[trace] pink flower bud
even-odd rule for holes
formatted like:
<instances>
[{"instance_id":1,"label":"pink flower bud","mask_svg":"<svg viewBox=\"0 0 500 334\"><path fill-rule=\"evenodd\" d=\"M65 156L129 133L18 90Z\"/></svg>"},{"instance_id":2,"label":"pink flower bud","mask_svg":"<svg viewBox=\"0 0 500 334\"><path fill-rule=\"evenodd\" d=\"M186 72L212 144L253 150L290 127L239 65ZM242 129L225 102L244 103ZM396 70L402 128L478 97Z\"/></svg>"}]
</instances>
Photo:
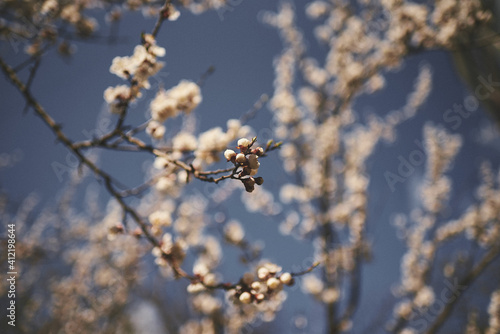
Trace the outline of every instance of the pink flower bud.
<instances>
[{"instance_id":1,"label":"pink flower bud","mask_svg":"<svg viewBox=\"0 0 500 334\"><path fill-rule=\"evenodd\" d=\"M255 295L256 300L259 302L263 301L265 299L265 295L261 293L259 293Z\"/></svg>"},{"instance_id":2,"label":"pink flower bud","mask_svg":"<svg viewBox=\"0 0 500 334\"><path fill-rule=\"evenodd\" d=\"M258 147L254 149L253 148L252 153L257 155L258 156L262 156L264 153L264 151L262 147Z\"/></svg>"}]
</instances>

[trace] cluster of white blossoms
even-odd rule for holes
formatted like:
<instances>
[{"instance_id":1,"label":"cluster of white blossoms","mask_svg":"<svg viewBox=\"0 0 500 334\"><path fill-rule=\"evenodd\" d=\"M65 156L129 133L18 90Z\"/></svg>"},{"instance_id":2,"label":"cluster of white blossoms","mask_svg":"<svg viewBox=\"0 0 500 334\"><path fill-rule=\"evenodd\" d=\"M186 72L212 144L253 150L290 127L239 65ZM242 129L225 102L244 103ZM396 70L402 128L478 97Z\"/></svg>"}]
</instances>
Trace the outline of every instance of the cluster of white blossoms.
<instances>
[{"instance_id":1,"label":"cluster of white blossoms","mask_svg":"<svg viewBox=\"0 0 500 334\"><path fill-rule=\"evenodd\" d=\"M465 329L464 333L469 334L496 334L500 333L500 290L496 289L491 295L490 303L487 310L489 317L488 325L486 327L483 320L479 318L479 312L476 310L469 311L467 325Z\"/></svg>"},{"instance_id":2,"label":"cluster of white blossoms","mask_svg":"<svg viewBox=\"0 0 500 334\"><path fill-rule=\"evenodd\" d=\"M146 133L150 136L155 139L160 140L164 137L166 131L166 127L162 124L154 120L151 120L148 124L146 128Z\"/></svg>"},{"instance_id":3,"label":"cluster of white blossoms","mask_svg":"<svg viewBox=\"0 0 500 334\"><path fill-rule=\"evenodd\" d=\"M177 168L174 164L170 163L171 159L162 156L156 158L153 164L154 168L162 171L161 176L155 180L155 187L157 191L161 194L167 195L171 196L175 198L179 195L181 186L184 184L186 177L184 173L177 172Z\"/></svg>"},{"instance_id":4,"label":"cluster of white blossoms","mask_svg":"<svg viewBox=\"0 0 500 334\"><path fill-rule=\"evenodd\" d=\"M153 254L156 258L156 262L161 268L162 274L166 277L171 278L177 274L173 269L173 264L180 267L184 260L185 255L196 253L192 266L193 275L198 278L187 287L187 292L194 293L205 291L207 286L216 286L219 279L215 271L220 261L222 254L220 241L206 232L206 200L201 196L191 196L178 206L172 199L163 199L159 207L155 207L149 217L151 233L155 236L161 236L160 247L153 248ZM154 195L144 201L146 202L153 201L159 197Z\"/></svg>"},{"instance_id":5,"label":"cluster of white blossoms","mask_svg":"<svg viewBox=\"0 0 500 334\"><path fill-rule=\"evenodd\" d=\"M153 119L159 122L163 122L169 118L175 117L180 111L184 111L187 115L201 103L202 99L200 88L196 83L186 80L182 80L179 84L168 90L160 89L150 104L151 115Z\"/></svg>"},{"instance_id":6,"label":"cluster of white blossoms","mask_svg":"<svg viewBox=\"0 0 500 334\"><path fill-rule=\"evenodd\" d=\"M226 308L224 316L227 319L231 319L228 326L228 333L240 333L242 328L246 325L259 317L262 321L270 321L274 319L275 315L281 308L282 303L286 300L286 294L283 290L283 286L292 286L294 283L294 275L288 272L283 272L281 267L269 262L264 262L257 266L255 272L248 272L243 275L239 282L233 285L226 285L227 288L226 299L229 303ZM198 280L192 282L188 287L188 292L193 295L192 299L194 309L202 315L206 316L215 315L215 311L219 313L222 305L220 300L210 293L209 287L214 287L218 282L215 274L209 272L209 268L199 262L194 266L194 271Z\"/></svg>"},{"instance_id":7,"label":"cluster of white blossoms","mask_svg":"<svg viewBox=\"0 0 500 334\"><path fill-rule=\"evenodd\" d=\"M408 249L401 262L401 285L394 291L398 296L403 297L405 301L397 305L394 309L395 321L389 324L391 328L396 328L397 324L411 319L414 310L431 308L438 297L427 280L427 274L435 268L436 254L444 245L449 244L451 240L458 239L462 248L442 269L443 275L450 278L456 275L463 267L467 254L464 250L467 239L486 249L494 248L499 239L498 214L500 206L498 182L494 182L497 177L486 162L481 168L482 180L478 192L478 203L470 205L458 219L440 223L438 217L445 206L452 188L451 180L445 173L453 162L461 145L461 137L450 133L441 128L428 125L424 129L424 146L427 159L425 182L421 190L422 203L420 208L413 210L410 215L411 220L403 216L399 216L395 224L400 230L401 237L405 239ZM470 328L476 325L474 317L471 313L469 319ZM428 185L434 185L441 187L430 190ZM491 325L492 315L489 311ZM445 179L446 183L439 181ZM407 331L413 330L407 327Z\"/></svg>"},{"instance_id":8,"label":"cluster of white blossoms","mask_svg":"<svg viewBox=\"0 0 500 334\"><path fill-rule=\"evenodd\" d=\"M198 144L197 142L197 138L193 135L191 133L185 132L180 132L173 138L172 143L173 148L174 152L187 152L196 150Z\"/></svg>"},{"instance_id":9,"label":"cluster of white blossoms","mask_svg":"<svg viewBox=\"0 0 500 334\"><path fill-rule=\"evenodd\" d=\"M130 87L126 85L120 85L113 87L109 87L105 90L104 95L105 100L110 106L110 111L114 113L119 113L133 100L141 95L140 91L142 88L149 89L150 85L148 79L159 71L164 66L163 62L157 61L157 57L163 57L165 54L165 49L156 45L155 38L151 35L147 34L143 36L143 44L135 46L133 56L115 57L110 68L110 72L130 82Z\"/></svg>"},{"instance_id":10,"label":"cluster of white blossoms","mask_svg":"<svg viewBox=\"0 0 500 334\"><path fill-rule=\"evenodd\" d=\"M109 104L111 113L120 113L128 102L132 100L131 95L131 90L129 86L125 85L120 85L113 87L108 87L104 92L104 97L105 101Z\"/></svg>"},{"instance_id":11,"label":"cluster of white blossoms","mask_svg":"<svg viewBox=\"0 0 500 334\"><path fill-rule=\"evenodd\" d=\"M155 211L149 215L148 219L152 226L151 230L152 234L156 236L161 235L162 231L162 228L165 227L171 226L172 222L172 218L170 212L162 210L157 210L159 211Z\"/></svg>"},{"instance_id":12,"label":"cluster of white blossoms","mask_svg":"<svg viewBox=\"0 0 500 334\"><path fill-rule=\"evenodd\" d=\"M489 164L484 163L481 168L481 173L482 181L478 189L477 194L480 202L467 208L463 214L458 219L449 221L445 224L440 225L437 229L435 238L437 242L441 243L459 236L465 234L467 239L477 241L483 247L489 247L494 245L498 240L500 236L500 227L497 221L500 208L500 182L494 182L495 178L500 179L500 174L495 176L494 172Z\"/></svg>"},{"instance_id":13,"label":"cluster of white blossoms","mask_svg":"<svg viewBox=\"0 0 500 334\"><path fill-rule=\"evenodd\" d=\"M250 272L245 273L237 286L229 292L229 297L235 302L239 302L243 304L258 303L270 299L280 291L281 291L284 285L292 286L294 283L293 275L288 272L282 272L282 268L275 264L267 262L259 266L258 267L255 274Z\"/></svg>"},{"instance_id":14,"label":"cluster of white blossoms","mask_svg":"<svg viewBox=\"0 0 500 334\"><path fill-rule=\"evenodd\" d=\"M185 242L180 238L176 238L170 233L164 233L160 241L160 246L152 248L152 253L156 258L155 263L161 267L170 268L170 263L182 263L186 255L187 246Z\"/></svg>"},{"instance_id":15,"label":"cluster of white blossoms","mask_svg":"<svg viewBox=\"0 0 500 334\"><path fill-rule=\"evenodd\" d=\"M169 150L158 155L154 162L154 167L163 172L154 178L155 188L162 194L176 197L180 194L183 187L192 175L188 165L195 170L194 177L198 177L206 165L216 162L220 159L221 154L230 142L240 136L250 134L253 130L248 126L242 126L240 120L232 119L227 121L227 129L226 133L219 126L200 133L197 137L186 128L169 140L171 144ZM248 147L244 149L243 143L240 139L240 149L246 152L240 155L246 159L238 159L238 163L234 159L235 167L232 175L226 175L224 179L229 177L240 180L248 190L253 189L255 184L262 185L263 178L251 177L256 174L260 165L257 157L265 153L261 147L256 148ZM146 132L156 139L161 139L165 132L165 128L161 123L150 119ZM239 175L234 174L237 169ZM276 148L277 144L271 148Z\"/></svg>"},{"instance_id":16,"label":"cluster of white blossoms","mask_svg":"<svg viewBox=\"0 0 500 334\"><path fill-rule=\"evenodd\" d=\"M177 197L188 180L189 175L189 171L179 166L178 162L186 158L189 159L194 155L194 159L188 164L198 171L202 171L205 165L218 161L221 154L230 142L243 135L247 135L253 131L249 126L242 126L240 121L235 119L230 119L227 123L228 130L225 132L219 127L212 128L196 136L186 130L177 133L171 140L171 150L156 157L153 167L162 172L154 180L155 188L162 194ZM146 129L146 132L156 139L161 139L165 132L165 126L154 120L150 120ZM263 180L260 178L247 178L241 180L250 186L254 181L261 185ZM249 156L250 161L248 165L253 167L256 171L260 163L253 157ZM241 176L249 175L242 172Z\"/></svg>"},{"instance_id":17,"label":"cluster of white blossoms","mask_svg":"<svg viewBox=\"0 0 500 334\"><path fill-rule=\"evenodd\" d=\"M231 119L227 121L227 130L225 133L220 126L208 130L202 133L198 137L198 147L194 153L196 158L193 162L193 164L196 168L200 168L204 164L210 164L220 160L220 152L224 151L224 149L228 147L229 143L239 137L243 137L248 135L253 131L248 125L242 125L240 121L236 119Z\"/></svg>"},{"instance_id":18,"label":"cluster of white blossoms","mask_svg":"<svg viewBox=\"0 0 500 334\"><path fill-rule=\"evenodd\" d=\"M155 38L151 35L147 34L143 36L144 43L135 47L133 56L115 57L110 68L110 72L123 79L128 80L134 78L137 82L137 84L147 89L150 87L149 83L147 79L158 72L162 68L164 64L156 60L157 57L163 57L165 54L165 49L156 45Z\"/></svg>"},{"instance_id":19,"label":"cluster of white blossoms","mask_svg":"<svg viewBox=\"0 0 500 334\"><path fill-rule=\"evenodd\" d=\"M67 41L81 38L89 38L99 27L98 20L90 16L96 12L91 10L103 6L102 1L87 1L27 0L21 2L17 1L0 1L2 16L0 23L0 39L5 39L12 42L12 46L16 48L21 41L25 46L24 51L31 56L38 56L50 46L57 46L57 51L64 56L69 56L76 48Z\"/></svg>"},{"instance_id":20,"label":"cluster of white blossoms","mask_svg":"<svg viewBox=\"0 0 500 334\"><path fill-rule=\"evenodd\" d=\"M230 139L222 129L221 127L215 127L204 132L199 135L199 145L196 151L195 150L195 155L199 162L197 163L201 165L201 162L205 162L209 164L219 160L218 153L222 151L229 143Z\"/></svg>"},{"instance_id":21,"label":"cluster of white blossoms","mask_svg":"<svg viewBox=\"0 0 500 334\"><path fill-rule=\"evenodd\" d=\"M238 139L238 143L237 148L241 151L237 154L234 150L228 149L223 154L227 161L231 161L236 167L243 167L239 173L239 177L242 181L247 192L251 192L255 189L255 184L262 185L264 179L260 177L252 177L257 174L260 164L257 158L264 154L264 149L261 147L251 148L255 142L256 138L251 141L245 138ZM243 179L240 178L246 176L251 176Z\"/></svg>"}]
</instances>

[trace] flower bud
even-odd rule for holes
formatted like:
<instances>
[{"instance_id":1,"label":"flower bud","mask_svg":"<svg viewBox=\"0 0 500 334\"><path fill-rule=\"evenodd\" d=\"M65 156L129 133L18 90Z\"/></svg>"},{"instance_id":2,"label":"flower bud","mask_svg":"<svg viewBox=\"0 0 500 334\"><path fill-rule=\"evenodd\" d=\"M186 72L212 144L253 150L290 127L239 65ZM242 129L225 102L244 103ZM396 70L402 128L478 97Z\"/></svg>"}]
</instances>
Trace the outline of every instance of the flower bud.
<instances>
[{"instance_id":1,"label":"flower bud","mask_svg":"<svg viewBox=\"0 0 500 334\"><path fill-rule=\"evenodd\" d=\"M237 163L244 164L246 164L247 160L245 155L242 153L240 153L236 155L236 159L235 159Z\"/></svg>"},{"instance_id":2,"label":"flower bud","mask_svg":"<svg viewBox=\"0 0 500 334\"><path fill-rule=\"evenodd\" d=\"M161 210L151 213L148 217L148 219L153 226L158 226L156 227L163 226L170 226L172 223L172 219L170 213L166 211L159 211Z\"/></svg>"},{"instance_id":3,"label":"flower bud","mask_svg":"<svg viewBox=\"0 0 500 334\"><path fill-rule=\"evenodd\" d=\"M252 153L257 155L258 156L262 156L264 153L264 151L262 147L258 147L254 149L253 148Z\"/></svg>"},{"instance_id":4,"label":"flower bud","mask_svg":"<svg viewBox=\"0 0 500 334\"><path fill-rule=\"evenodd\" d=\"M125 232L124 231L124 227L122 223L117 223L109 228L109 233L113 234L117 234Z\"/></svg>"},{"instance_id":5,"label":"flower bud","mask_svg":"<svg viewBox=\"0 0 500 334\"><path fill-rule=\"evenodd\" d=\"M160 123L154 120L150 121L146 129L146 133L155 139L162 139L166 131L166 128Z\"/></svg>"},{"instance_id":6,"label":"flower bud","mask_svg":"<svg viewBox=\"0 0 500 334\"><path fill-rule=\"evenodd\" d=\"M265 280L269 274L269 270L265 267L260 267L257 272L257 275L260 280Z\"/></svg>"},{"instance_id":7,"label":"flower bud","mask_svg":"<svg viewBox=\"0 0 500 334\"><path fill-rule=\"evenodd\" d=\"M187 292L191 294L195 294L205 290L207 289L201 283L197 282L198 283L192 283L187 286Z\"/></svg>"},{"instance_id":8,"label":"flower bud","mask_svg":"<svg viewBox=\"0 0 500 334\"><path fill-rule=\"evenodd\" d=\"M236 157L236 153L232 150L230 149L226 149L224 153L224 157L225 157L227 161L231 161L232 159Z\"/></svg>"},{"instance_id":9,"label":"flower bud","mask_svg":"<svg viewBox=\"0 0 500 334\"><path fill-rule=\"evenodd\" d=\"M247 272L243 275L242 280L242 282L248 285L249 285L253 282L254 278L254 274L249 272Z\"/></svg>"},{"instance_id":10,"label":"flower bud","mask_svg":"<svg viewBox=\"0 0 500 334\"><path fill-rule=\"evenodd\" d=\"M272 277L267 280L267 286L271 289L276 289L280 287L281 283L282 282L278 279L274 277Z\"/></svg>"},{"instance_id":11,"label":"flower bud","mask_svg":"<svg viewBox=\"0 0 500 334\"><path fill-rule=\"evenodd\" d=\"M261 185L264 183L264 179L261 177L258 177L254 178L256 184L260 186Z\"/></svg>"},{"instance_id":12,"label":"flower bud","mask_svg":"<svg viewBox=\"0 0 500 334\"><path fill-rule=\"evenodd\" d=\"M140 238L141 237L143 232L142 231L138 226L137 229L136 227L132 233L133 236L137 238Z\"/></svg>"},{"instance_id":13,"label":"flower bud","mask_svg":"<svg viewBox=\"0 0 500 334\"><path fill-rule=\"evenodd\" d=\"M249 147L251 143L252 142L245 138L241 138L240 140L239 138L237 145L238 143L238 148L242 149L240 150L245 150Z\"/></svg>"},{"instance_id":14,"label":"flower bud","mask_svg":"<svg viewBox=\"0 0 500 334\"><path fill-rule=\"evenodd\" d=\"M242 303L247 304L251 303L252 299L252 295L248 292L244 292L240 295L239 299Z\"/></svg>"},{"instance_id":15,"label":"flower bud","mask_svg":"<svg viewBox=\"0 0 500 334\"><path fill-rule=\"evenodd\" d=\"M263 301L265 299L265 295L261 293L259 293L255 295L256 300L259 302Z\"/></svg>"},{"instance_id":16,"label":"flower bud","mask_svg":"<svg viewBox=\"0 0 500 334\"><path fill-rule=\"evenodd\" d=\"M152 252L152 254L156 257L160 257L162 255L162 251L161 251L160 247L154 247L151 252Z\"/></svg>"},{"instance_id":17,"label":"flower bud","mask_svg":"<svg viewBox=\"0 0 500 334\"><path fill-rule=\"evenodd\" d=\"M260 282L258 281L254 281L253 283L252 281L251 288L254 290L258 292L260 292L262 288L262 286Z\"/></svg>"},{"instance_id":18,"label":"flower bud","mask_svg":"<svg viewBox=\"0 0 500 334\"><path fill-rule=\"evenodd\" d=\"M293 278L291 274L287 272L281 274L280 279L281 282L286 285L290 285L293 284Z\"/></svg>"},{"instance_id":19,"label":"flower bud","mask_svg":"<svg viewBox=\"0 0 500 334\"><path fill-rule=\"evenodd\" d=\"M252 169L258 169L260 165L259 161L258 163L257 155L253 154L250 154L248 157L248 166Z\"/></svg>"},{"instance_id":20,"label":"flower bud","mask_svg":"<svg viewBox=\"0 0 500 334\"><path fill-rule=\"evenodd\" d=\"M249 178L242 180L243 183L247 192L252 192L255 188L255 180L252 178Z\"/></svg>"},{"instance_id":21,"label":"flower bud","mask_svg":"<svg viewBox=\"0 0 500 334\"><path fill-rule=\"evenodd\" d=\"M203 281L203 283L207 286L215 286L217 284L217 280L216 275L212 273L208 273L208 274L204 276Z\"/></svg>"}]
</instances>

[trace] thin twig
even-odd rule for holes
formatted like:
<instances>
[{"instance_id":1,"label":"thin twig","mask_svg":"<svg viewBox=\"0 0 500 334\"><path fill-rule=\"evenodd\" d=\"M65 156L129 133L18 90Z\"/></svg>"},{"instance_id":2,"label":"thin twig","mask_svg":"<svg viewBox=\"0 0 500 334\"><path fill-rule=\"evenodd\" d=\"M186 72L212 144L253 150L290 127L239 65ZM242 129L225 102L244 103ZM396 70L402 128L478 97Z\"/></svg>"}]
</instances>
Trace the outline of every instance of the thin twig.
<instances>
[{"instance_id":1,"label":"thin twig","mask_svg":"<svg viewBox=\"0 0 500 334\"><path fill-rule=\"evenodd\" d=\"M171 0L166 0L164 5L161 10L156 23L153 29L152 36L156 38L157 34L158 34L162 24L165 19L167 19L170 14L169 12L171 5Z\"/></svg>"},{"instance_id":2,"label":"thin twig","mask_svg":"<svg viewBox=\"0 0 500 334\"><path fill-rule=\"evenodd\" d=\"M124 198L130 196L137 196L144 192L145 191L153 184L159 179L165 175L165 173L159 173L159 174L149 179L149 180L138 186L127 190L122 190L124 191L120 192L120 196Z\"/></svg>"},{"instance_id":3,"label":"thin twig","mask_svg":"<svg viewBox=\"0 0 500 334\"><path fill-rule=\"evenodd\" d=\"M26 60L22 62L13 68L13 71L16 73L20 71L32 63L37 61L52 45L53 44L46 44L43 48L39 50L34 54Z\"/></svg>"},{"instance_id":4,"label":"thin twig","mask_svg":"<svg viewBox=\"0 0 500 334\"><path fill-rule=\"evenodd\" d=\"M294 273L291 273L292 276L295 277L304 275L311 272L313 270L318 266L319 266L320 262L318 261L316 261L308 268L302 271Z\"/></svg>"},{"instance_id":5,"label":"thin twig","mask_svg":"<svg viewBox=\"0 0 500 334\"><path fill-rule=\"evenodd\" d=\"M259 98L254 104L251 109L250 109L246 112L240 117L240 122L243 124L247 123L248 121L256 117L257 112L261 110L266 102L269 100L269 96L266 94L262 94Z\"/></svg>"},{"instance_id":6,"label":"thin twig","mask_svg":"<svg viewBox=\"0 0 500 334\"><path fill-rule=\"evenodd\" d=\"M209 76L213 74L215 72L215 68L214 66L210 66L201 76L197 82L197 85L200 87L202 87L205 83Z\"/></svg>"},{"instance_id":7,"label":"thin twig","mask_svg":"<svg viewBox=\"0 0 500 334\"><path fill-rule=\"evenodd\" d=\"M39 55L35 60L35 62L33 66L30 70L30 72L26 85L26 90L28 90L29 91L33 82L34 78L39 67L41 62L41 59ZM28 111L29 107L28 103L26 103L26 105L24 109L24 113L26 113Z\"/></svg>"}]
</instances>

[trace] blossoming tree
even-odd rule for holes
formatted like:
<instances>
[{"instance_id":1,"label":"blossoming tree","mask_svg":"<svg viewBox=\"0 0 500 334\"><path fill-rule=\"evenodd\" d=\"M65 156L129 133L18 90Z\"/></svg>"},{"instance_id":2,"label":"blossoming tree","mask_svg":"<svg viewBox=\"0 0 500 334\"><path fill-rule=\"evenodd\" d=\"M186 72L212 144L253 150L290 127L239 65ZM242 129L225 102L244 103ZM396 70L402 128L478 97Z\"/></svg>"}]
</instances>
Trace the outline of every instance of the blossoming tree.
<instances>
[{"instance_id":1,"label":"blossoming tree","mask_svg":"<svg viewBox=\"0 0 500 334\"><path fill-rule=\"evenodd\" d=\"M407 246L401 257L400 278L395 278L389 305L373 308L370 324L357 325L365 315L356 313L366 302L370 307L370 291L363 291L365 266L378 255L373 249L370 224L381 224L370 218L369 204L379 191L370 188L372 173L369 162L380 142L395 142L398 127L413 120L432 92L432 72L429 64L420 67L404 105L394 111L359 118L356 103L385 88L387 79L412 55L438 49L450 50L476 47L495 23L488 2L441 0L431 4L399 0L369 1L310 1L305 7L305 13L314 23L314 36L322 52L311 52L293 6L282 2L276 12L261 13L261 20L278 31L284 46L274 62L274 89L269 98L264 96L245 114L236 116L223 124L200 132L193 117L203 102L203 92L212 68L197 79L184 79L171 86L153 84L168 67L163 61L169 55L158 36L181 16L215 10L220 16L240 3L221 0L190 0L64 1L0 1L0 34L7 42L22 38L27 56L23 60L0 57L0 65L5 79L17 89L27 106L77 159L79 164L56 206L39 209L34 196L28 196L13 214L7 193L2 199L2 221L15 223L17 230L17 264L19 268L18 329L22 332L150 332L129 316L142 301L148 301L163 326L160 331L172 333L230 333L275 332L271 325L291 294L310 294L323 314L306 313L281 326L280 332L356 332L431 333L452 331L500 333L500 289L490 269L499 267L500 241L500 172L486 161L480 169L481 182L467 191L477 191L477 198L450 216L453 180L450 175L454 161L464 141L460 135L430 123L424 125L421 163L426 162L414 208L394 216L395 230ZM139 42L128 55L117 55L109 66L109 72L123 82L109 87L102 94L114 124L101 134L77 142L40 102L33 87L43 60L55 49L68 58L75 50L71 40L91 40L96 35L103 11L109 24L117 24L125 12L139 10L156 21L149 32L136 31ZM102 166L97 152L145 153L152 164L144 170L143 183L131 188ZM281 231L280 252L271 262L268 250L247 236L243 217L252 213L267 216L277 224L268 227ZM265 105L272 113L271 139L263 140L248 123ZM287 257L288 238L312 245L310 253L295 260L295 266L287 269L278 261ZM260 174L278 158L287 177L277 193ZM144 122L132 122L131 108L141 103L148 91L153 91ZM97 201L96 190L85 182L93 176L110 199L104 208ZM223 262L237 248L243 271ZM219 210L225 202L234 201L236 193L242 193L238 210ZM384 178L392 190L402 176L385 172ZM477 291L478 301L463 302L465 291ZM210 194L191 191L207 184L215 186ZM480 97L471 97L465 107L478 106ZM482 277L488 282L482 290L473 283ZM77 199L85 192L83 209ZM2 297L9 286L2 282ZM168 131L172 123L179 129Z\"/></svg>"}]
</instances>

